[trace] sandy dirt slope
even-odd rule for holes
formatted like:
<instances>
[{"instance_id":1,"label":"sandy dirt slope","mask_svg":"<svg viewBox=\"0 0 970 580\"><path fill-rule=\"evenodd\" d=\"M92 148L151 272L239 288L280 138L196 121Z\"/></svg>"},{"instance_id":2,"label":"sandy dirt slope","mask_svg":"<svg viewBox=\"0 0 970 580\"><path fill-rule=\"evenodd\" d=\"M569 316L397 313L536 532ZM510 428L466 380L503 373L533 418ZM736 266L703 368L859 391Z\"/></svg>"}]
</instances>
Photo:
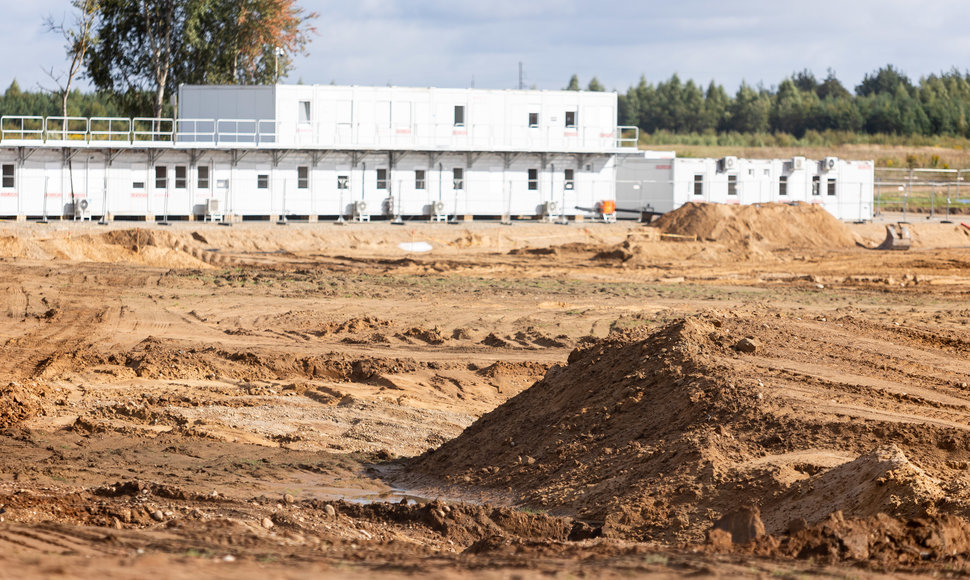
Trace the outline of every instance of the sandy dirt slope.
<instances>
[{"instance_id":1,"label":"sandy dirt slope","mask_svg":"<svg viewBox=\"0 0 970 580\"><path fill-rule=\"evenodd\" d=\"M891 253L867 250L883 236L878 225L845 225L854 243L826 243L832 231L788 207L770 209L815 235L771 244L759 217L729 223L727 239L687 241L638 224L333 226L328 224L151 227L0 224L0 494L0 577L197 577L414 576L544 577L714 574L760 576L811 573L864 576L890 571L937 573L968 570L964 554L968 453L967 234L954 224L914 223L914 250ZM766 534L750 544L734 544L714 529L742 505L756 506ZM397 244L425 240L435 248L428 254L406 254Z\"/></svg>"}]
</instances>

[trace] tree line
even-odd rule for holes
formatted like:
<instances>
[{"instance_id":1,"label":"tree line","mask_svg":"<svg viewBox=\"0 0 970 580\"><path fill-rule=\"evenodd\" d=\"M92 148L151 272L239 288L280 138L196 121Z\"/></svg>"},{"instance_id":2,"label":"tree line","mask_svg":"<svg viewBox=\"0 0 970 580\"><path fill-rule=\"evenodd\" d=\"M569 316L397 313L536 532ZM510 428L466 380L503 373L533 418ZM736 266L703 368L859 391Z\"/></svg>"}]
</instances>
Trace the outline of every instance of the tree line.
<instances>
[{"instance_id":1,"label":"tree line","mask_svg":"<svg viewBox=\"0 0 970 580\"><path fill-rule=\"evenodd\" d=\"M810 70L796 73L785 79L775 88L755 87L743 82L733 96L712 80L705 88L691 80L683 81L675 74L670 79L654 84L641 77L640 82L618 96L618 120L621 125L638 126L644 133L703 134L787 134L800 138L809 132L836 132L875 135L970 137L970 74L955 70L922 78L916 84L890 64L865 77L851 93L830 69L825 79L818 79ZM602 86L594 77L587 90L602 90ZM574 77L567 88L578 89L578 80Z\"/></svg>"}]
</instances>

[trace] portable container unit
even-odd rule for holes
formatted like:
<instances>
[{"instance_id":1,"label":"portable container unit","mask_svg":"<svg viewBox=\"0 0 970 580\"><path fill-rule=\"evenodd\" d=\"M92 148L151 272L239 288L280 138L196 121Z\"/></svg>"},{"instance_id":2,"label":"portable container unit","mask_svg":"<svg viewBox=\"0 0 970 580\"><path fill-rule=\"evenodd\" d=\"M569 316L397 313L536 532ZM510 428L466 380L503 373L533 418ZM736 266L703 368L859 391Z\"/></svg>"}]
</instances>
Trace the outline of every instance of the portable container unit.
<instances>
[{"instance_id":1,"label":"portable container unit","mask_svg":"<svg viewBox=\"0 0 970 580\"><path fill-rule=\"evenodd\" d=\"M373 149L407 151L505 151L605 153L617 151L618 129L616 125L617 99L615 93L575 91L524 91L388 87L301 86L274 86L258 87L212 86L181 86L179 92L179 140L186 143L258 144L279 146L339 149Z\"/></svg>"},{"instance_id":2,"label":"portable container unit","mask_svg":"<svg viewBox=\"0 0 970 580\"><path fill-rule=\"evenodd\" d=\"M758 160L729 157L719 159L671 158L649 153L642 155L621 155L617 164L617 208L662 213L674 210L689 202L740 204L799 201L821 205L836 217L845 220L865 220L873 218L874 163L870 161L848 161L830 157L817 161L798 156L788 160ZM621 217L635 217L636 214L621 212Z\"/></svg>"},{"instance_id":3,"label":"portable container unit","mask_svg":"<svg viewBox=\"0 0 970 580\"><path fill-rule=\"evenodd\" d=\"M549 214L550 203L563 215L585 213L575 208L614 198L614 157L619 151L636 147L636 132L616 127L616 94L578 91L518 91L387 87L279 86L184 86L180 88L178 119L79 119L11 117L0 118L0 216L72 215L79 199L88 215L154 219L162 216L203 217L217 207L221 214L246 218L345 216L361 214L393 216L536 216Z\"/></svg>"}]
</instances>

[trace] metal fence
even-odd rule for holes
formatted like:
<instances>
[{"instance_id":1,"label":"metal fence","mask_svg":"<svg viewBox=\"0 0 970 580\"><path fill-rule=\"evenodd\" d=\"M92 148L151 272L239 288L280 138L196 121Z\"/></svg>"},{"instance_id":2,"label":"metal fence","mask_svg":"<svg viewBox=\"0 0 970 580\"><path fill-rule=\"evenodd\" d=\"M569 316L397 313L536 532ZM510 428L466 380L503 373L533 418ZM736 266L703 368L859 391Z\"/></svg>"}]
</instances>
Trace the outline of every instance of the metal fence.
<instances>
[{"instance_id":1,"label":"metal fence","mask_svg":"<svg viewBox=\"0 0 970 580\"><path fill-rule=\"evenodd\" d=\"M904 213L904 218L909 214L925 215L931 218L941 217L945 219L953 214L963 214L970 213L970 185L967 181L970 170L881 168L875 170L874 193L874 212L877 217L883 212Z\"/></svg>"},{"instance_id":2,"label":"metal fence","mask_svg":"<svg viewBox=\"0 0 970 580\"><path fill-rule=\"evenodd\" d=\"M4 116L0 120L0 142L16 145L98 146L110 141L112 145L175 147L179 145L250 147L286 145L293 146L354 148L358 146L437 149L444 145L462 149L491 150L524 148L537 151L577 147L584 150L637 149L640 129L633 126L618 126L606 132L600 127L584 126L568 134L550 127L543 130L487 125L472 125L456 133L453 126L440 124L393 127L373 123L363 124L285 123L273 120L259 119L86 118L78 117Z\"/></svg>"}]
</instances>

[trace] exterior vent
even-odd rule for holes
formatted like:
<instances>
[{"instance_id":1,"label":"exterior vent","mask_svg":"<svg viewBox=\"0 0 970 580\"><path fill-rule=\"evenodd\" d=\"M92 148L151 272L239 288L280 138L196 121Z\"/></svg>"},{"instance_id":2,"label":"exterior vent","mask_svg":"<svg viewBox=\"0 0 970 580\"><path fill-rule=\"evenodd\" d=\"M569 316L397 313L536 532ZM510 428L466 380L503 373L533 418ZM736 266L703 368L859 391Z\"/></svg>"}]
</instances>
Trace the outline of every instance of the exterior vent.
<instances>
[{"instance_id":1,"label":"exterior vent","mask_svg":"<svg viewBox=\"0 0 970 580\"><path fill-rule=\"evenodd\" d=\"M835 170L838 164L838 157L826 157L822 162L822 171L831 171Z\"/></svg>"},{"instance_id":2,"label":"exterior vent","mask_svg":"<svg viewBox=\"0 0 970 580\"><path fill-rule=\"evenodd\" d=\"M719 168L721 172L724 172L736 170L738 166L738 161L737 157L733 156L729 156L722 158L719 162Z\"/></svg>"},{"instance_id":3,"label":"exterior vent","mask_svg":"<svg viewBox=\"0 0 970 580\"><path fill-rule=\"evenodd\" d=\"M74 215L75 219L86 220L91 220L90 210L90 206L87 199L81 199L74 202Z\"/></svg>"},{"instance_id":4,"label":"exterior vent","mask_svg":"<svg viewBox=\"0 0 970 580\"><path fill-rule=\"evenodd\" d=\"M792 162L792 171L803 171L805 168L805 157L793 157Z\"/></svg>"}]
</instances>

